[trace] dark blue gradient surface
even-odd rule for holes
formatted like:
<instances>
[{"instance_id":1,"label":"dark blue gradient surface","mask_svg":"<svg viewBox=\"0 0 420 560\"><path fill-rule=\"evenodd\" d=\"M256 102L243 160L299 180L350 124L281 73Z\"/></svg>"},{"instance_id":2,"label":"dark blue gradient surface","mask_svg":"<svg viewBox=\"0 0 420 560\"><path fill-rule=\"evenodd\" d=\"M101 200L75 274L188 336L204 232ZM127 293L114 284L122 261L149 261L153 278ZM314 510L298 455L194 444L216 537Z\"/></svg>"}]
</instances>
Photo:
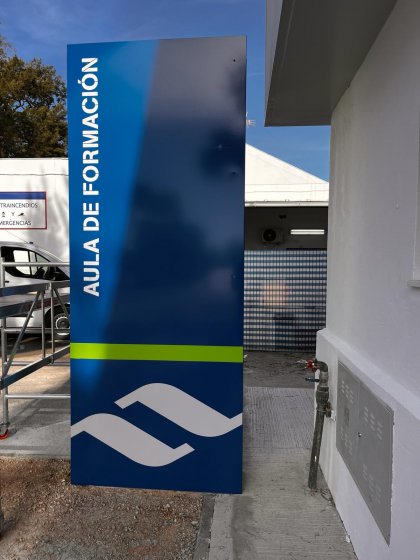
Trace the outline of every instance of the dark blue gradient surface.
<instances>
[{"instance_id":1,"label":"dark blue gradient surface","mask_svg":"<svg viewBox=\"0 0 420 560\"><path fill-rule=\"evenodd\" d=\"M72 342L96 343L243 346L243 246L245 122L245 39L236 37L81 45L69 46L69 107ZM197 450L165 468L141 467L84 432L72 439L72 478L74 483L234 492L241 491L242 428L216 438L187 437L182 429L139 404L122 411L113 402L145 383L170 383L231 418L242 411L242 364L221 364L72 360L72 424L93 414L111 411L171 446L186 442ZM79 79L82 57L98 57L99 147L100 232L94 234L82 231L82 204L88 201L82 191L82 115ZM83 261L90 257L82 245L97 236L100 240L100 298L83 293Z\"/></svg>"}]
</instances>

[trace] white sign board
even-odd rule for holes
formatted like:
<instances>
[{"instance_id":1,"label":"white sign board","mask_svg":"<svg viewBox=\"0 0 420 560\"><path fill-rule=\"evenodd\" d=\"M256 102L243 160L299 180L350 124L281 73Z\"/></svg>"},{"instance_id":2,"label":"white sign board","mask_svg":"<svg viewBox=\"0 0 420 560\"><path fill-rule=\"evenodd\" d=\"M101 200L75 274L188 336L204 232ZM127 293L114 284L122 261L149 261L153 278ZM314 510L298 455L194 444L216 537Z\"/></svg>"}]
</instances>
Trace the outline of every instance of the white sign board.
<instances>
[{"instance_id":1,"label":"white sign board","mask_svg":"<svg viewBox=\"0 0 420 560\"><path fill-rule=\"evenodd\" d=\"M0 229L47 229L47 223L46 192L37 191L31 192L0 192Z\"/></svg>"}]
</instances>

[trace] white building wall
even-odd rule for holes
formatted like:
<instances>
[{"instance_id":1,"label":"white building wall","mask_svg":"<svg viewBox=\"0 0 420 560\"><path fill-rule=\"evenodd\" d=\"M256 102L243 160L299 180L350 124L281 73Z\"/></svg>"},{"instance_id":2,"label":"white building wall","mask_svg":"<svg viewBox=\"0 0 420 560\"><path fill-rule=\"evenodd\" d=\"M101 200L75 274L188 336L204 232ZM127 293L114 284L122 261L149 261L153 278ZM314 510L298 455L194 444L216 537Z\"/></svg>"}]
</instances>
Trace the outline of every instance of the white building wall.
<instances>
[{"instance_id":1,"label":"white building wall","mask_svg":"<svg viewBox=\"0 0 420 560\"><path fill-rule=\"evenodd\" d=\"M35 158L11 159L0 159L0 192L21 192L42 191L46 192L47 218L47 229L43 230L29 229L12 229L8 230L0 229L0 241L30 241L48 250L63 260L67 261L69 257L69 231L68 208L68 160L64 158Z\"/></svg>"},{"instance_id":2,"label":"white building wall","mask_svg":"<svg viewBox=\"0 0 420 560\"><path fill-rule=\"evenodd\" d=\"M420 486L418 482L420 465L420 289L407 286L413 276L419 177L420 53L420 2L413 0L399 0L395 8L333 115L330 194L327 328L318 335L317 356L330 366L333 406L336 400L337 361L341 361L394 411L394 431L391 541L388 547L335 446L335 422L326 419L321 464L359 560L414 560L420 557Z\"/></svg>"}]
</instances>

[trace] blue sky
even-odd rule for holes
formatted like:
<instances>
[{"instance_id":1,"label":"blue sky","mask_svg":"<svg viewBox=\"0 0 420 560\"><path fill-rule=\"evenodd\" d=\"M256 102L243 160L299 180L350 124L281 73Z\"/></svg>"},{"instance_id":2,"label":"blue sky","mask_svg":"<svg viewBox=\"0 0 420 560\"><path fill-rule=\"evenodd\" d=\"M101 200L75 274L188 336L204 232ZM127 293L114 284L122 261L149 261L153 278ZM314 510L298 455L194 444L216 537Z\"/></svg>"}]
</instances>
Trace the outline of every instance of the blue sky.
<instances>
[{"instance_id":1,"label":"blue sky","mask_svg":"<svg viewBox=\"0 0 420 560\"><path fill-rule=\"evenodd\" d=\"M247 142L267 152L323 178L328 180L329 154L329 127L296 127L264 128L264 50L265 28L265 0L36 0L0 0L0 31L14 46L18 55L25 59L40 58L46 63L55 66L59 74L66 78L66 44L71 43L227 35L248 35L247 102L248 117L256 120L256 126L247 130Z\"/></svg>"}]
</instances>

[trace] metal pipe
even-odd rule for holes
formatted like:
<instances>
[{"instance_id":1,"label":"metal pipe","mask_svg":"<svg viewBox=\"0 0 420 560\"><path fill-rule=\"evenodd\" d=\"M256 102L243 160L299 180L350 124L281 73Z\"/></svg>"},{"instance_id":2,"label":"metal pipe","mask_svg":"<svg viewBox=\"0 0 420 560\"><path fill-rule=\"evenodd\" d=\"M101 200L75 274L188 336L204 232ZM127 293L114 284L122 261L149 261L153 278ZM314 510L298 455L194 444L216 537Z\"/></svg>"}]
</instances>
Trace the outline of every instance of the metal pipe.
<instances>
[{"instance_id":1,"label":"metal pipe","mask_svg":"<svg viewBox=\"0 0 420 560\"><path fill-rule=\"evenodd\" d=\"M1 321L1 351L2 355L1 372L1 381L4 382L7 374L6 370L7 358L7 348L6 317L3 317ZM0 424L0 434L6 437L9 425L9 411L7 399L8 387L3 387L1 392L2 402L2 421ZM5 277L4 258L1 258L0 275L0 287L5 288Z\"/></svg>"},{"instance_id":2,"label":"metal pipe","mask_svg":"<svg viewBox=\"0 0 420 560\"><path fill-rule=\"evenodd\" d=\"M51 364L55 361L69 353L70 349L70 346L66 346L56 351L54 356L48 355L45 359L40 359L26 366L2 379L0 383L0 389L5 388L20 380L41 368L49 364Z\"/></svg>"},{"instance_id":3,"label":"metal pipe","mask_svg":"<svg viewBox=\"0 0 420 560\"><path fill-rule=\"evenodd\" d=\"M50 314L51 320L51 354L53 357L55 350L55 342L54 321L54 295L52 287L52 283L50 281L49 290L50 288L51 304Z\"/></svg>"},{"instance_id":4,"label":"metal pipe","mask_svg":"<svg viewBox=\"0 0 420 560\"><path fill-rule=\"evenodd\" d=\"M15 393L11 394L8 394L6 398L8 399L6 400L23 399L70 399L70 395L68 394L20 394Z\"/></svg>"},{"instance_id":5,"label":"metal pipe","mask_svg":"<svg viewBox=\"0 0 420 560\"><path fill-rule=\"evenodd\" d=\"M71 362L67 361L55 361L52 363L47 363L42 367L52 367L69 366ZM34 362L33 361L15 360L13 362L13 366L25 366L30 365Z\"/></svg>"},{"instance_id":6,"label":"metal pipe","mask_svg":"<svg viewBox=\"0 0 420 560\"><path fill-rule=\"evenodd\" d=\"M7 375L18 349L26 330L28 324L32 316L32 314L37 304L41 292L38 291L33 302L29 311L26 317L23 325L11 352L10 357L7 361L5 365L5 374Z\"/></svg>"},{"instance_id":7,"label":"metal pipe","mask_svg":"<svg viewBox=\"0 0 420 560\"><path fill-rule=\"evenodd\" d=\"M56 296L68 320L70 320L70 316L69 315L68 310L61 297L61 296L56 288L52 288L52 289Z\"/></svg>"},{"instance_id":8,"label":"metal pipe","mask_svg":"<svg viewBox=\"0 0 420 560\"><path fill-rule=\"evenodd\" d=\"M0 298L14 295L29 294L36 292L34 300L30 300L8 305L2 307L0 342L1 349L0 396L3 405L0 426L0 437L4 438L8 437L8 428L10 423L8 400L13 399L69 399L71 395L61 394L8 394L9 386L40 368L44 366L57 366L66 365L70 363L56 361L69 353L69 345L56 351L55 332L69 332L69 329L56 329L54 322L55 294L57 302L63 309L64 314L69 317L68 310L63 300L68 299L68 295L59 293L59 289L69 287L69 281L50 281L33 284L5 287L5 274L7 266L28 266L27 262L20 263L14 262L5 262L4 258L0 258ZM42 358L36 362L13 361L25 332L42 332ZM45 310L49 302L51 310L51 328L47 328L43 319L42 328L32 328L28 326L31 316L37 305L41 308L42 317L45 318ZM27 314L23 326L18 329L7 328L7 316L19 314ZM8 361L7 332L17 332L18 336ZM47 332L51 332L51 355L47 355L45 336ZM43 263L43 266L50 266L68 267L68 263L54 262L50 263ZM25 366L15 373L10 374L9 369L12 364ZM0 504L0 535L2 530L3 517ZM46 288L49 288L49 295L45 293Z\"/></svg>"},{"instance_id":9,"label":"metal pipe","mask_svg":"<svg viewBox=\"0 0 420 560\"><path fill-rule=\"evenodd\" d=\"M42 315L41 332L42 356L42 358L45 358L46 354L45 341L45 303L44 299L45 295L44 290L41 294L41 313Z\"/></svg>"},{"instance_id":10,"label":"metal pipe","mask_svg":"<svg viewBox=\"0 0 420 560\"><path fill-rule=\"evenodd\" d=\"M24 266L28 267L28 265L31 266L39 268L56 266L61 267L67 268L71 265L70 264L69 262L55 262L51 261L39 263L40 262L34 263L26 261L18 262L11 261L9 262L3 261L3 267L15 267Z\"/></svg>"},{"instance_id":11,"label":"metal pipe","mask_svg":"<svg viewBox=\"0 0 420 560\"><path fill-rule=\"evenodd\" d=\"M328 367L326 363L314 359L312 367L315 371L319 370L319 376L318 385L316 391L316 401L317 405L314 432L309 472L308 485L310 489L317 489L317 479L319 460L322 439L324 420L324 416L331 416L331 406L329 402Z\"/></svg>"},{"instance_id":12,"label":"metal pipe","mask_svg":"<svg viewBox=\"0 0 420 560\"><path fill-rule=\"evenodd\" d=\"M4 438L8 437L9 417L9 411L7 397L8 391L7 387L2 388L1 392L2 408L2 422L0 422L0 435ZM5 316L1 321L1 368L1 382L3 383L6 377L5 369L5 365L7 361L7 334L6 329L7 325ZM1 495L2 493L2 482L0 476L0 539L4 531L5 520L2 505ZM1 257L0 264L1 262L0 271L0 287L2 290L5 286L5 270L3 264L5 259Z\"/></svg>"},{"instance_id":13,"label":"metal pipe","mask_svg":"<svg viewBox=\"0 0 420 560\"><path fill-rule=\"evenodd\" d=\"M29 325L26 329L26 333L29 334L42 334L42 328L38 327L29 327ZM16 328L7 328L6 331L9 334L19 334L20 330L22 330L18 327L14 327ZM67 328L63 328L57 329L56 327L55 332L69 333L71 329ZM50 333L51 331L52 330L46 327L45 329L45 333Z\"/></svg>"}]
</instances>

